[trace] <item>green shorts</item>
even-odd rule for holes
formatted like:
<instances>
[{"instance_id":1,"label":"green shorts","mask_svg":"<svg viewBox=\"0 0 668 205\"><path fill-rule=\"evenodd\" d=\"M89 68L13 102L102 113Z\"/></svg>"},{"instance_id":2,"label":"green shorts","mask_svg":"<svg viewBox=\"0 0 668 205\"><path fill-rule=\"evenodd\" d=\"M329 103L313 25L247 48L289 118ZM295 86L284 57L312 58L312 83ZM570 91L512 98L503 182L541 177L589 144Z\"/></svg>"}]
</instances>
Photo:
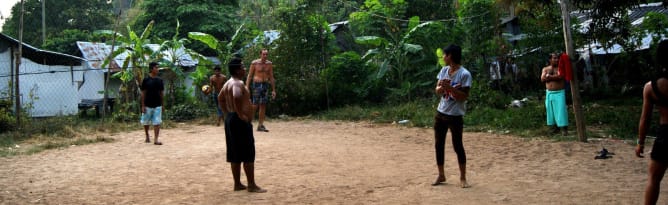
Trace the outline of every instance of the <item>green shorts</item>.
<instances>
[{"instance_id":1,"label":"green shorts","mask_svg":"<svg viewBox=\"0 0 668 205\"><path fill-rule=\"evenodd\" d=\"M559 127L563 127L568 126L568 116L566 102L565 94L565 90L563 89L554 91L546 90L546 94L545 103L547 118L547 126L551 126L556 124Z\"/></svg>"}]
</instances>

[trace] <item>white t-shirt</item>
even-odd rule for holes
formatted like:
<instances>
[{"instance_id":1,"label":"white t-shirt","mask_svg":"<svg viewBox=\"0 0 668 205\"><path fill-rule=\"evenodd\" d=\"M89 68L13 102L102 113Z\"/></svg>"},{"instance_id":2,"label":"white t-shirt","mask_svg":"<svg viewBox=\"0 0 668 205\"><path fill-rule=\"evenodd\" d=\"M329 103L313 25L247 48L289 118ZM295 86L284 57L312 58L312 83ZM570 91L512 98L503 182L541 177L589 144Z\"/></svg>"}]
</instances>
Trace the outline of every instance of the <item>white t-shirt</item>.
<instances>
[{"instance_id":1,"label":"white t-shirt","mask_svg":"<svg viewBox=\"0 0 668 205\"><path fill-rule=\"evenodd\" d=\"M450 65L442 68L437 77L438 80L449 79L451 82L451 86L455 87L461 84L461 88L469 87L470 89L472 82L472 78L470 72L462 66L452 75L449 75ZM457 101L447 92L441 97L437 110L442 113L447 115L458 116L463 116L466 111L466 101Z\"/></svg>"}]
</instances>

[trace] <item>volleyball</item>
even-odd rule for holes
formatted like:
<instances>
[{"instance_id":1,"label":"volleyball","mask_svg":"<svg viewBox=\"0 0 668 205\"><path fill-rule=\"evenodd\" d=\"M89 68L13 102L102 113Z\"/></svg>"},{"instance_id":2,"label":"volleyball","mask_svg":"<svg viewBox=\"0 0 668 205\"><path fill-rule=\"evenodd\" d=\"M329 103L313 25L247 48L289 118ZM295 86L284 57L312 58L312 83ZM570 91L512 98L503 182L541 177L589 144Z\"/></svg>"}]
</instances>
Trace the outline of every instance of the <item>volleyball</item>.
<instances>
[{"instance_id":1,"label":"volleyball","mask_svg":"<svg viewBox=\"0 0 668 205\"><path fill-rule=\"evenodd\" d=\"M204 94L207 95L211 93L212 92L212 88L208 85L203 85L201 89Z\"/></svg>"}]
</instances>

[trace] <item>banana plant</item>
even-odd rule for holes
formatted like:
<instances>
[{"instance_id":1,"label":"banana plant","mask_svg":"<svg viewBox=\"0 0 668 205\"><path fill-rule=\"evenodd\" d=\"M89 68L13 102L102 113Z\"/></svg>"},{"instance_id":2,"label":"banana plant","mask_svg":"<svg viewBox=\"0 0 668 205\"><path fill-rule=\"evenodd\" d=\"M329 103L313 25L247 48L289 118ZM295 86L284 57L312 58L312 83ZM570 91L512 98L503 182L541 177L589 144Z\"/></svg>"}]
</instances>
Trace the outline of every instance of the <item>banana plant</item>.
<instances>
[{"instance_id":1,"label":"banana plant","mask_svg":"<svg viewBox=\"0 0 668 205\"><path fill-rule=\"evenodd\" d=\"M125 93L125 100L127 104L139 94L139 89L141 82L144 77L144 73L148 73L148 63L152 61L159 61L162 57L160 52L154 51L147 45L150 43L149 37L155 21L150 21L140 36L127 25L128 37L116 33L117 39L120 43L112 53L110 59L115 59L121 55L125 55L120 72L114 74L112 77L119 78L123 83L121 91ZM110 63L107 58L101 66L104 67ZM131 84L133 80L135 84ZM133 93L137 93L134 96Z\"/></svg>"},{"instance_id":2,"label":"banana plant","mask_svg":"<svg viewBox=\"0 0 668 205\"><path fill-rule=\"evenodd\" d=\"M423 47L418 44L408 43L412 37L413 34L426 27L437 24L437 22L430 21L422 23L419 22L419 17L415 16L409 19L407 32L395 40L391 39L389 40L385 38L377 36L363 36L355 38L356 43L372 47L361 57L366 61L378 65L378 71L375 76L375 80L386 79L391 82L399 83L396 88L389 89L400 96L406 96L410 98L410 94L412 90L423 85L425 83L411 83L406 80L411 77L411 72L417 72L415 67L411 65L423 60L424 56L422 52ZM417 54L418 58L412 58L416 56Z\"/></svg>"},{"instance_id":3,"label":"banana plant","mask_svg":"<svg viewBox=\"0 0 668 205\"><path fill-rule=\"evenodd\" d=\"M175 33L170 40L163 41L158 48L159 54L166 54L166 58L160 58L160 64L165 68L173 73L173 75L167 75L169 79L168 80L167 93L171 100L167 102L170 107L176 102L177 96L177 89L182 89L187 91L187 87L183 85L183 83L186 77L182 69L183 64L191 64L195 65L194 62L183 62L183 60L188 59L192 60L197 59L197 66L205 67L208 63L205 62L209 61L205 57L191 49L186 48L185 45L189 44L190 40L187 38L179 38L179 32L181 24L179 20L176 21L177 25L175 31ZM196 83L194 87L198 87Z\"/></svg>"},{"instance_id":4,"label":"banana plant","mask_svg":"<svg viewBox=\"0 0 668 205\"><path fill-rule=\"evenodd\" d=\"M419 23L419 17L415 16L409 20L409 26L408 31L395 41L386 39L378 36L363 36L355 38L355 42L362 45L371 46L372 48L367 51L362 57L364 59L379 66L379 69L376 76L377 79L381 79L389 72L393 72L396 76L391 77L402 83L410 69L410 63L414 61L420 61L422 58L410 61L408 54L421 54L423 47L418 44L407 43L410 39L412 34L416 32L420 29L436 23L431 21L423 23Z\"/></svg>"},{"instance_id":5,"label":"banana plant","mask_svg":"<svg viewBox=\"0 0 668 205\"><path fill-rule=\"evenodd\" d=\"M234 52L234 46L241 42L241 34L244 28L244 24L241 24L232 37L230 41L223 41L218 39L212 35L206 33L198 32L188 32L188 38L202 42L210 48L216 51L217 56L221 63L228 62L231 58Z\"/></svg>"},{"instance_id":6,"label":"banana plant","mask_svg":"<svg viewBox=\"0 0 668 205\"><path fill-rule=\"evenodd\" d=\"M241 24L232 37L230 41L222 41L218 39L212 35L206 33L198 32L189 32L188 35L189 38L203 43L215 51L220 62L224 64L230 60L234 52L234 47L241 43L241 34L244 30L244 24ZM200 62L209 62L205 64L201 63L197 67L195 72L191 73L190 76L194 81L193 83L198 86L202 85L208 82L208 78L210 70L210 68L206 67L206 64L210 64L209 60L200 55Z\"/></svg>"}]
</instances>

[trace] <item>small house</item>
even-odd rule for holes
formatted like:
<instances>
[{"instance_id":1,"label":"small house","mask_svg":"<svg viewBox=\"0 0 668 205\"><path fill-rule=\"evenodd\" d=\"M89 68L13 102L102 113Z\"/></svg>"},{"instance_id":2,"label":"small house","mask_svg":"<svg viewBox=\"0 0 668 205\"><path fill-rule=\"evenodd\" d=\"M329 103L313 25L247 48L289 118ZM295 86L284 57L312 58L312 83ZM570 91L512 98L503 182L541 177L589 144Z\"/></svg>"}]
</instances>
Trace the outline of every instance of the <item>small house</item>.
<instances>
[{"instance_id":1,"label":"small house","mask_svg":"<svg viewBox=\"0 0 668 205\"><path fill-rule=\"evenodd\" d=\"M75 56L49 51L39 49L24 43L21 44L18 40L0 32L0 99L5 99L12 100L19 95L22 108L33 117L45 117L76 114L79 111L77 106L80 101L79 93L79 89L84 81L83 73L87 70L84 65L86 60ZM19 53L19 46L21 46L21 51L20 63L17 70L16 54ZM16 86L20 90L16 93ZM18 74L18 82L16 77Z\"/></svg>"}]
</instances>

